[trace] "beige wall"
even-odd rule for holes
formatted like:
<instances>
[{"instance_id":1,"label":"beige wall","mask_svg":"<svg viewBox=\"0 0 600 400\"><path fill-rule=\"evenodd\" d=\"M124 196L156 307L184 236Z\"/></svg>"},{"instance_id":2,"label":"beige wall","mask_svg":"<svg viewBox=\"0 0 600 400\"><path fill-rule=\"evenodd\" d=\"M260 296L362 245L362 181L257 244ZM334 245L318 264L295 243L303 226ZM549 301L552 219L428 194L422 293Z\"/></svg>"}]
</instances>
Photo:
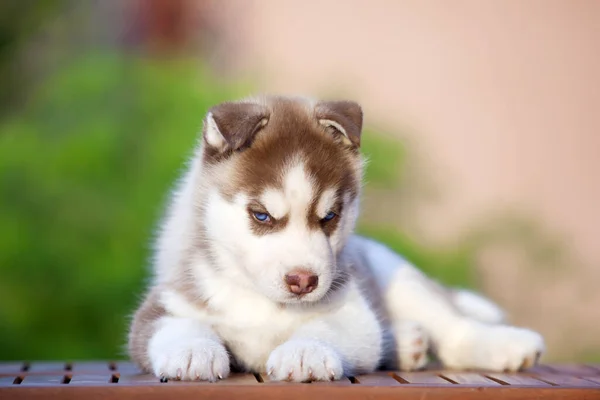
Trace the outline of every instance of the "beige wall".
<instances>
[{"instance_id":1,"label":"beige wall","mask_svg":"<svg viewBox=\"0 0 600 400\"><path fill-rule=\"evenodd\" d=\"M377 121L397 131L409 124L414 130L427 174L443 190L441 201L424 204L420 211L423 240L445 241L469 221L489 211L515 205L540 219L571 247L574 265L568 272L539 279L518 269L515 261L481 263L488 279L485 290L510 310L517 321L541 328L551 341L551 357L567 358L590 347L600 348L599 316L600 295L594 286L600 279L600 83L600 1L535 1L531 0L481 1L313 1L241 0L228 3L224 18L235 73L249 77L258 72L263 90L287 93L344 93L363 103L368 123ZM564 335L579 335L577 343L564 344Z\"/></svg>"}]
</instances>

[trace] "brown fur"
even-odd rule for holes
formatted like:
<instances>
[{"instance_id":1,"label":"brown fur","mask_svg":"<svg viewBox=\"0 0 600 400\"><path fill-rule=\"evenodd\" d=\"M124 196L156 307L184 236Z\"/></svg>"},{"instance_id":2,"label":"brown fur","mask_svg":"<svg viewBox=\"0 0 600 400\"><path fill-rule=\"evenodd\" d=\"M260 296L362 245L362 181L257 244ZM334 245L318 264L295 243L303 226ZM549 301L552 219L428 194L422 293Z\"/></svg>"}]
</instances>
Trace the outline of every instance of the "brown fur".
<instances>
[{"instance_id":1,"label":"brown fur","mask_svg":"<svg viewBox=\"0 0 600 400\"><path fill-rule=\"evenodd\" d=\"M134 315L130 329L128 346L131 359L144 371L151 372L151 367L148 352L148 344L155 331L155 322L161 317L168 314L159 301L159 291L155 289L148 293L143 302Z\"/></svg>"},{"instance_id":2,"label":"brown fur","mask_svg":"<svg viewBox=\"0 0 600 400\"><path fill-rule=\"evenodd\" d=\"M214 163L232 164L233 173L228 173L219 180L222 193L226 198L231 199L239 192L247 194L256 203L260 202L258 198L266 188L281 188L283 184L283 169L298 156L303 161L308 174L312 177L316 187L315 199L307 215L308 225L314 229L322 229L329 236L335 230L337 225L337 218L324 224L315 213L316 203L325 189L336 188L338 192L338 203L334 211L338 214L342 212L342 194L348 194L351 200L357 196L360 184L359 159L357 147L360 142L360 125L363 116L358 105L351 107L345 102L319 103L314 112L309 112L304 104L290 99L282 98L275 98L268 101L271 109L268 123L257 132L250 147L236 150L225 150L229 157L216 156L212 150L206 151L204 160L211 172L219 175L218 166ZM345 143L340 132L334 132L330 129L319 124L319 117L333 119L345 128L351 138L353 144L349 146ZM270 226L256 227L256 233L268 233L279 224L274 223ZM344 117L343 114L347 109L354 110L353 117ZM314 113L320 109L320 116ZM343 107L335 112L337 106Z\"/></svg>"}]
</instances>

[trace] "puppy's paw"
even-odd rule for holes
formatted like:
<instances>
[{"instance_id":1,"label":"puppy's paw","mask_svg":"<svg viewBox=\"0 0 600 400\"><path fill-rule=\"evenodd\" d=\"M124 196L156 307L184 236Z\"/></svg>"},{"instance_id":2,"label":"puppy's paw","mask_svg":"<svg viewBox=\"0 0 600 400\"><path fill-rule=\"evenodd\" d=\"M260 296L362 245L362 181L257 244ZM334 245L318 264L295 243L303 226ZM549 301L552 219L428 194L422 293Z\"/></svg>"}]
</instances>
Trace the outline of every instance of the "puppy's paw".
<instances>
[{"instance_id":1,"label":"puppy's paw","mask_svg":"<svg viewBox=\"0 0 600 400\"><path fill-rule=\"evenodd\" d=\"M172 379L189 380L199 380L214 381L225 378L230 374L229 358L227 352L223 345L216 341L209 339L194 339L183 343L171 342L159 348L150 346L150 352L151 365L156 376Z\"/></svg>"},{"instance_id":2,"label":"puppy's paw","mask_svg":"<svg viewBox=\"0 0 600 400\"><path fill-rule=\"evenodd\" d=\"M341 358L335 350L330 346L315 340L305 340L293 339L275 348L269 357L266 367L270 379L279 381L284 380L297 382L316 381L327 381L339 379L343 376L343 367Z\"/></svg>"},{"instance_id":3,"label":"puppy's paw","mask_svg":"<svg viewBox=\"0 0 600 400\"><path fill-rule=\"evenodd\" d=\"M540 334L527 329L503 325L489 326L485 325L473 330L463 337L458 346L453 349L445 349L442 359L448 367L482 369L501 372L514 372L534 366L545 349L544 341Z\"/></svg>"},{"instance_id":4,"label":"puppy's paw","mask_svg":"<svg viewBox=\"0 0 600 400\"><path fill-rule=\"evenodd\" d=\"M403 371L412 371L420 369L424 367L428 361L427 352L429 345L429 337L419 323L411 321L402 321L394 324L394 333L397 350L399 369Z\"/></svg>"}]
</instances>

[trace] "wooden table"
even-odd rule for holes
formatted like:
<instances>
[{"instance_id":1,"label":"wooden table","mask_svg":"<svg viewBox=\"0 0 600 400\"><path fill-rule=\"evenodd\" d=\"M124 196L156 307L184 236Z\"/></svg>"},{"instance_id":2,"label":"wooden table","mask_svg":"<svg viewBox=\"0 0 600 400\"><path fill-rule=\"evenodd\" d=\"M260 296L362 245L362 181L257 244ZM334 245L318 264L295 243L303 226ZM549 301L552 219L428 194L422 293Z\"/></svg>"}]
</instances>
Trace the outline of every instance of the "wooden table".
<instances>
[{"instance_id":1,"label":"wooden table","mask_svg":"<svg viewBox=\"0 0 600 400\"><path fill-rule=\"evenodd\" d=\"M90 400L98 398L121 399L151 399L168 397L176 399L232 399L242 397L246 399L314 399L318 398L369 399L506 399L546 398L551 399L600 399L600 365L543 365L522 373L514 374L433 370L409 373L379 372L375 374L345 378L336 382L301 384L269 382L268 377L257 374L234 374L230 378L216 383L171 381L163 382L153 376L141 374L130 362L5 362L0 364L0 399L42 398L79 399Z\"/></svg>"}]
</instances>

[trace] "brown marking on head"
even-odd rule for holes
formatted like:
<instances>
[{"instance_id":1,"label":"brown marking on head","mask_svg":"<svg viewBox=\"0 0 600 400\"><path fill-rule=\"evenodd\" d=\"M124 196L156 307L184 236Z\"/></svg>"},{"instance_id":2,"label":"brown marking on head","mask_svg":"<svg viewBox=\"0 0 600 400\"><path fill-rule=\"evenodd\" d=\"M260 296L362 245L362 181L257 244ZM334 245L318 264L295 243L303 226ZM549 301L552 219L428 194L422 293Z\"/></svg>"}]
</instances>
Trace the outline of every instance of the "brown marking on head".
<instances>
[{"instance_id":1,"label":"brown marking on head","mask_svg":"<svg viewBox=\"0 0 600 400\"><path fill-rule=\"evenodd\" d=\"M234 150L228 144L220 154L215 154L215 147L206 146L204 157L205 166L216 179L223 195L230 200L238 193L242 192L254 203L258 202L261 194L267 189L279 189L283 187L286 169L294 162L301 161L314 186L314 201L309 205L308 224L312 229L321 229L329 236L338 226L338 218L325 222L315 213L317 202L326 189L338 190L338 200L333 211L338 214L342 212L344 194L352 200L357 196L360 188L361 162L359 151L362 112L358 104L351 102L321 102L311 105L307 102L283 97L269 97L256 103L256 107L236 108L227 103L227 118L214 118L220 131L231 131L238 119L244 122L246 137L234 143L245 143ZM277 231L285 226L285 222L277 221L271 224L257 224L249 211L254 233L261 234ZM252 128L257 121L264 121L268 114L268 121L257 129ZM228 121L223 126L219 125L222 120ZM253 117L248 116L249 111Z\"/></svg>"},{"instance_id":2,"label":"brown marking on head","mask_svg":"<svg viewBox=\"0 0 600 400\"><path fill-rule=\"evenodd\" d=\"M317 118L321 123L330 128L336 130L348 139L357 149L360 145L360 141L363 119L363 115L361 107L357 103L350 101L331 101L327 102L321 102L316 105L315 110L315 114Z\"/></svg>"},{"instance_id":3,"label":"brown marking on head","mask_svg":"<svg viewBox=\"0 0 600 400\"><path fill-rule=\"evenodd\" d=\"M225 102L210 108L205 119L203 129L203 140L206 145L205 150L205 158L213 162L217 162L230 156L233 152L242 150L250 145L256 134L259 130L267 124L269 116L269 112L268 108L255 102ZM209 132L212 128L213 132Z\"/></svg>"}]
</instances>

